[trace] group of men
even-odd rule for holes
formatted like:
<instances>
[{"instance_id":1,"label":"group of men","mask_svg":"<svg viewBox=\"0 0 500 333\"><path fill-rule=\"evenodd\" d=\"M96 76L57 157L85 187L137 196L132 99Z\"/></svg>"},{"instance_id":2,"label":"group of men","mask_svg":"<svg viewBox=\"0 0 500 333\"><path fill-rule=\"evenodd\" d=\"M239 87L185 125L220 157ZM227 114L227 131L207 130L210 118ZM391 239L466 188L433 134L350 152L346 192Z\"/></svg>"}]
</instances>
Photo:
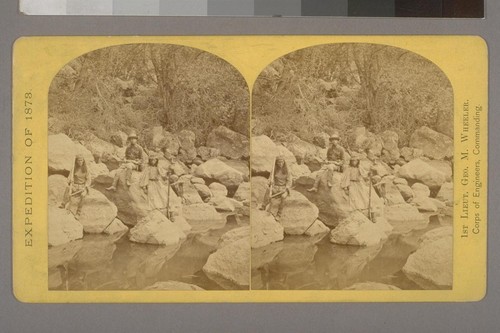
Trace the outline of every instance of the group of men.
<instances>
[{"instance_id":1,"label":"group of men","mask_svg":"<svg viewBox=\"0 0 500 333\"><path fill-rule=\"evenodd\" d=\"M346 151L340 144L340 135L336 132L329 137L329 146L327 150L326 158L316 176L313 186L306 191L313 192L317 192L320 184L322 180L326 180L327 186L331 188L335 177L335 173L340 173L343 177L346 170L349 166L348 155ZM264 199L259 208L263 210L270 206L271 199L279 199L278 213L274 216L279 220L283 211L285 200L289 195L292 184L292 178L289 172L284 159L282 156L278 156L274 167L268 182L269 187L265 194ZM380 166L381 162L377 155L370 149L365 149L366 157L370 162L370 167L367 171L373 183L368 186L373 185L380 196L385 200L385 189L384 182L378 173L377 166ZM358 161L360 157L355 157Z\"/></svg>"}]
</instances>

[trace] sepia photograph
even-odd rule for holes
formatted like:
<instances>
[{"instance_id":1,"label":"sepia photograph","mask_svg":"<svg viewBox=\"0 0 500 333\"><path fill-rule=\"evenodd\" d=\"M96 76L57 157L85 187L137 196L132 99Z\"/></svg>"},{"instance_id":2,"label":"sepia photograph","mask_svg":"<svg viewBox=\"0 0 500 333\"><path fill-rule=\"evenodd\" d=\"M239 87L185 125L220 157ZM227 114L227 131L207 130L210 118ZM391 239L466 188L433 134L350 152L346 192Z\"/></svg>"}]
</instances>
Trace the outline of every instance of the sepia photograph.
<instances>
[{"instance_id":1,"label":"sepia photograph","mask_svg":"<svg viewBox=\"0 0 500 333\"><path fill-rule=\"evenodd\" d=\"M262 71L255 82L252 93L251 144L251 227L252 231L251 288L259 290L445 290L453 288L453 217L454 91L446 74L431 61L411 51L387 45L363 43L340 43L313 46L289 53L275 60Z\"/></svg>"},{"instance_id":2,"label":"sepia photograph","mask_svg":"<svg viewBox=\"0 0 500 333\"><path fill-rule=\"evenodd\" d=\"M50 85L48 113L48 290L232 290L249 289L250 246L249 91L245 79L232 65L211 53L187 46L151 43L119 45L98 49L75 58L60 69Z\"/></svg>"}]
</instances>

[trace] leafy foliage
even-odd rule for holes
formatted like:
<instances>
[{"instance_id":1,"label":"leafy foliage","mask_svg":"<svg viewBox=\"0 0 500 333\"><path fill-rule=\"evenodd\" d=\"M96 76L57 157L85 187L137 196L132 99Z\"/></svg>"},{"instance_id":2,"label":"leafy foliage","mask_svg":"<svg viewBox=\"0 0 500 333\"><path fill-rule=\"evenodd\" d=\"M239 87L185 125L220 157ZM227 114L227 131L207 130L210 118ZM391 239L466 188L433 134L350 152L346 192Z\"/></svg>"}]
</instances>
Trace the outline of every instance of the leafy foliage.
<instances>
[{"instance_id":1,"label":"leafy foliage","mask_svg":"<svg viewBox=\"0 0 500 333\"><path fill-rule=\"evenodd\" d=\"M253 115L256 124L253 130L254 134L264 134L274 137L279 133L293 133L310 143L317 132L330 132L334 129L340 130L344 134L356 126L363 126L376 134L388 129L398 132L401 144L406 144L412 132L417 128L424 125L443 132L442 123L438 125L439 119L451 119L445 126L450 127L445 133L452 133L453 120L453 91L449 80L437 66L423 57L409 51L385 45L367 44L328 44L303 49L289 54L273 62L260 74L254 87L253 96Z\"/></svg>"},{"instance_id":2,"label":"leafy foliage","mask_svg":"<svg viewBox=\"0 0 500 333\"><path fill-rule=\"evenodd\" d=\"M210 131L221 124L244 135L248 135L249 94L246 82L237 70L223 60L205 51L183 46L164 44L132 44L110 47L97 50L78 57L63 67L53 80L49 93L49 130L53 132L63 132L74 138L84 138L87 132L91 132L104 139L108 139L113 132L119 130L127 132L133 129L140 133L146 132L150 127L161 125L167 130L175 132L185 129L195 131L199 144L203 143Z\"/></svg>"}]
</instances>

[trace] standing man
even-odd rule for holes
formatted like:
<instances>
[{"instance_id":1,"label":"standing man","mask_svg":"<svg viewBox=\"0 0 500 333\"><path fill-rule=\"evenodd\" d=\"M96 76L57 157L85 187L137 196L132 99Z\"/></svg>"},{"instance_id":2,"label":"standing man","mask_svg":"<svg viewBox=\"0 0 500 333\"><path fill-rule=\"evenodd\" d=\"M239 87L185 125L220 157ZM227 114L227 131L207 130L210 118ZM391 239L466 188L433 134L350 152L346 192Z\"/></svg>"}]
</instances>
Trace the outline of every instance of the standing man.
<instances>
[{"instance_id":1,"label":"standing man","mask_svg":"<svg viewBox=\"0 0 500 333\"><path fill-rule=\"evenodd\" d=\"M261 210L265 210L267 205L271 204L271 199L275 198L280 200L278 209L277 214L275 217L278 222L281 217L283 211L285 200L289 195L292 184L292 178L290 172L284 159L282 156L277 156L273 169L269 178L268 184L269 186L265 193L262 205L260 207ZM269 205L269 210L271 207Z\"/></svg>"},{"instance_id":2,"label":"standing man","mask_svg":"<svg viewBox=\"0 0 500 333\"><path fill-rule=\"evenodd\" d=\"M125 177L127 186L131 186L131 178L133 170L141 171L144 160L146 155L143 148L139 145L137 143L138 138L135 132L136 131L132 131L128 137L128 145L125 152L125 159L121 165L118 169L116 173L111 186L107 188L107 190L116 191L118 182L121 175L125 172Z\"/></svg>"},{"instance_id":3,"label":"standing man","mask_svg":"<svg viewBox=\"0 0 500 333\"><path fill-rule=\"evenodd\" d=\"M332 180L334 172L338 172L343 173L346 160L346 156L345 149L339 144L340 140L340 137L338 133L334 133L329 137L330 146L327 151L327 160L317 174L315 180L315 182L312 188L308 189L309 192L317 192L320 181L323 175L326 173L327 184L329 188L333 186Z\"/></svg>"}]
</instances>

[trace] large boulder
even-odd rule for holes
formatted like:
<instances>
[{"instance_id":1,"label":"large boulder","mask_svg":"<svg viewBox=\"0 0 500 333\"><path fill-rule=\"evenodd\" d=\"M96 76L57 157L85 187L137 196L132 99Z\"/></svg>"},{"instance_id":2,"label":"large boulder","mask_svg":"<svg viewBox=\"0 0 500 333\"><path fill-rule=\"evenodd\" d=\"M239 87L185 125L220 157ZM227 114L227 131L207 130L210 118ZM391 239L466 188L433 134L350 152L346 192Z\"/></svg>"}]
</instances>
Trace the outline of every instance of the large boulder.
<instances>
[{"instance_id":1,"label":"large boulder","mask_svg":"<svg viewBox=\"0 0 500 333\"><path fill-rule=\"evenodd\" d=\"M291 164L296 164L296 158L293 153L284 146L280 144L278 144L277 146L276 144L277 151L277 155L275 156L280 156L284 159L288 166L293 165Z\"/></svg>"},{"instance_id":2,"label":"large boulder","mask_svg":"<svg viewBox=\"0 0 500 333\"><path fill-rule=\"evenodd\" d=\"M49 174L54 173L58 173L69 174L74 165L75 157L77 152L75 147L75 143L67 136L64 134L57 134L53 135L48 135L48 162Z\"/></svg>"},{"instance_id":3,"label":"large boulder","mask_svg":"<svg viewBox=\"0 0 500 333\"><path fill-rule=\"evenodd\" d=\"M217 182L213 182L208 186L214 197L215 196L227 196L228 194L228 192L227 187ZM239 185L242 186L240 185L245 184L243 183Z\"/></svg>"},{"instance_id":4,"label":"large boulder","mask_svg":"<svg viewBox=\"0 0 500 333\"><path fill-rule=\"evenodd\" d=\"M223 234L220 238L217 244L217 248L222 248L232 243L241 239L249 239L250 237L250 226L246 225L248 226L244 226L233 229Z\"/></svg>"},{"instance_id":5,"label":"large boulder","mask_svg":"<svg viewBox=\"0 0 500 333\"><path fill-rule=\"evenodd\" d=\"M109 170L107 166L103 163L96 163L92 162L88 164L88 168L90 176L92 180L92 181L96 181L96 179L100 179L102 177L107 177L109 174Z\"/></svg>"},{"instance_id":6,"label":"large boulder","mask_svg":"<svg viewBox=\"0 0 500 333\"><path fill-rule=\"evenodd\" d=\"M111 235L117 234L124 233L127 231L128 231L128 227L124 224L119 219L115 218L103 231L104 234Z\"/></svg>"},{"instance_id":7,"label":"large boulder","mask_svg":"<svg viewBox=\"0 0 500 333\"><path fill-rule=\"evenodd\" d=\"M212 194L209 188L209 187L204 184L194 183L193 185L197 191L200 196L202 200L206 202L208 200L212 197Z\"/></svg>"},{"instance_id":8,"label":"large boulder","mask_svg":"<svg viewBox=\"0 0 500 333\"><path fill-rule=\"evenodd\" d=\"M226 246L219 249L208 257L207 263L203 266L203 270L207 276L225 288L228 289L232 288L245 289L249 289L249 268L251 257L250 242L248 238L242 238Z\"/></svg>"},{"instance_id":9,"label":"large boulder","mask_svg":"<svg viewBox=\"0 0 500 333\"><path fill-rule=\"evenodd\" d=\"M336 244L362 246L374 246L379 244L383 241L387 239L387 232L393 229L391 228L393 227L387 226L387 222L383 218L374 223L368 219L365 215L358 211L353 211L347 218L340 222L338 226L330 232L330 242Z\"/></svg>"},{"instance_id":10,"label":"large boulder","mask_svg":"<svg viewBox=\"0 0 500 333\"><path fill-rule=\"evenodd\" d=\"M303 179L307 178L311 175L311 171L307 165L303 164L302 164L293 163L288 165L288 168L290 173L292 177L292 180L295 181L299 179Z\"/></svg>"},{"instance_id":11,"label":"large boulder","mask_svg":"<svg viewBox=\"0 0 500 333\"><path fill-rule=\"evenodd\" d=\"M383 143L382 139L378 136L370 132L364 127L357 127L351 131L351 132L348 136L349 146L354 150L359 151L363 151L367 149L371 149L375 154L380 155L383 147Z\"/></svg>"},{"instance_id":12,"label":"large boulder","mask_svg":"<svg viewBox=\"0 0 500 333\"><path fill-rule=\"evenodd\" d=\"M396 186L404 200L407 202L414 198L415 195L411 187L407 185L403 184L396 184Z\"/></svg>"},{"instance_id":13,"label":"large boulder","mask_svg":"<svg viewBox=\"0 0 500 333\"><path fill-rule=\"evenodd\" d=\"M405 200L397 186L391 182L389 182L385 184L385 196L388 205L395 205L403 203L405 203Z\"/></svg>"},{"instance_id":14,"label":"large boulder","mask_svg":"<svg viewBox=\"0 0 500 333\"><path fill-rule=\"evenodd\" d=\"M338 222L348 217L352 209L349 199L342 188L343 174L335 172L332 181L332 187L328 187L326 173L322 174L317 193L303 192L305 196L318 207L320 220L324 222L328 226L332 227L336 226ZM252 192L254 192L253 183L252 181ZM315 220L312 220L308 223L312 223ZM375 195L373 190L372 194Z\"/></svg>"},{"instance_id":15,"label":"large boulder","mask_svg":"<svg viewBox=\"0 0 500 333\"><path fill-rule=\"evenodd\" d=\"M205 147L207 146L201 146L197 148L197 155L203 160L201 161L206 161L216 157L220 156L220 152L219 149L215 148Z\"/></svg>"},{"instance_id":16,"label":"large boulder","mask_svg":"<svg viewBox=\"0 0 500 333\"><path fill-rule=\"evenodd\" d=\"M55 174L48 177L48 204L50 205L57 206L61 204L67 187L68 187L68 178L64 176Z\"/></svg>"},{"instance_id":17,"label":"large boulder","mask_svg":"<svg viewBox=\"0 0 500 333\"><path fill-rule=\"evenodd\" d=\"M451 289L453 284L453 233L451 227L444 227L428 231L421 239L422 242L418 250L409 256L403 270L405 275L424 289Z\"/></svg>"},{"instance_id":18,"label":"large boulder","mask_svg":"<svg viewBox=\"0 0 500 333\"><path fill-rule=\"evenodd\" d=\"M411 187L412 190L416 197L429 197L431 192L428 186L420 183L414 183Z\"/></svg>"},{"instance_id":19,"label":"large boulder","mask_svg":"<svg viewBox=\"0 0 500 333\"><path fill-rule=\"evenodd\" d=\"M446 176L439 170L434 168L427 163L420 159L415 159L402 166L397 172L398 176L406 179L410 182L420 182L428 186L431 190L434 189L439 188L442 184L446 182Z\"/></svg>"},{"instance_id":20,"label":"large boulder","mask_svg":"<svg viewBox=\"0 0 500 333\"><path fill-rule=\"evenodd\" d=\"M149 207L146 195L139 185L138 183L141 176L141 173L134 171L131 178L132 184L127 187L124 173L120 174L116 191L109 191L105 189L110 186L116 170L110 171L110 177L101 182L94 185L94 188L104 194L111 202L115 204L118 210L117 217L126 224L132 226L147 215L149 211Z\"/></svg>"},{"instance_id":21,"label":"large boulder","mask_svg":"<svg viewBox=\"0 0 500 333\"><path fill-rule=\"evenodd\" d=\"M450 161L438 160L428 160L430 161L425 161L434 168L440 171L445 175L446 179L447 182L451 182L453 177L453 174L452 165Z\"/></svg>"},{"instance_id":22,"label":"large boulder","mask_svg":"<svg viewBox=\"0 0 500 333\"><path fill-rule=\"evenodd\" d=\"M321 163L326 159L327 148L322 148L308 142L307 142L292 134L288 134L286 142L284 142L284 146L294 155L299 163L313 166L318 169Z\"/></svg>"},{"instance_id":23,"label":"large boulder","mask_svg":"<svg viewBox=\"0 0 500 333\"><path fill-rule=\"evenodd\" d=\"M325 235L329 233L331 229L327 227L323 222L318 219L304 232L304 235L313 237Z\"/></svg>"},{"instance_id":24,"label":"large boulder","mask_svg":"<svg viewBox=\"0 0 500 333\"><path fill-rule=\"evenodd\" d=\"M134 242L148 244L163 245L170 246L179 244L180 240L185 240L186 236L179 226L170 221L167 217L157 210L153 210L134 227L130 231L129 239Z\"/></svg>"},{"instance_id":25,"label":"large boulder","mask_svg":"<svg viewBox=\"0 0 500 333\"><path fill-rule=\"evenodd\" d=\"M79 221L83 226L85 233L102 233L113 221L116 217L118 212L117 207L100 192L90 187L88 195L83 198L81 213L79 217ZM77 207L77 201L72 199L69 208L74 213L76 213Z\"/></svg>"},{"instance_id":26,"label":"large boulder","mask_svg":"<svg viewBox=\"0 0 500 333\"><path fill-rule=\"evenodd\" d=\"M107 166L109 170L113 170L119 167L120 161L124 159L125 155L125 147L119 147L99 138L90 132L82 143L93 155L98 157L98 162L102 162Z\"/></svg>"},{"instance_id":27,"label":"large boulder","mask_svg":"<svg viewBox=\"0 0 500 333\"><path fill-rule=\"evenodd\" d=\"M397 205L389 206L384 206L384 216L393 227L395 232L398 233L404 234L413 230L420 230L426 228L429 222L429 221L425 216L420 213L416 206L406 203Z\"/></svg>"},{"instance_id":28,"label":"large boulder","mask_svg":"<svg viewBox=\"0 0 500 333\"><path fill-rule=\"evenodd\" d=\"M235 160L225 159L227 160L223 160L223 162L234 169L235 169L242 173L244 182L245 181L249 181L250 177L250 173L249 162L245 160Z\"/></svg>"},{"instance_id":29,"label":"large boulder","mask_svg":"<svg viewBox=\"0 0 500 333\"><path fill-rule=\"evenodd\" d=\"M318 217L319 212L318 208L303 195L295 190L291 190L289 195L285 200L284 206L280 222L283 226L285 233L291 235L301 235L315 222ZM276 199L271 201L270 211L274 213L278 210L280 199Z\"/></svg>"},{"instance_id":30,"label":"large boulder","mask_svg":"<svg viewBox=\"0 0 500 333\"><path fill-rule=\"evenodd\" d=\"M93 163L95 162L93 154L85 147L80 143L75 143L75 147L76 155L80 155L83 157L87 164Z\"/></svg>"},{"instance_id":31,"label":"large boulder","mask_svg":"<svg viewBox=\"0 0 500 333\"><path fill-rule=\"evenodd\" d=\"M275 242L283 240L284 236L284 229L282 225L276 221L272 215L265 211L254 209L252 209L250 214L251 220L251 248L257 248L265 246Z\"/></svg>"},{"instance_id":32,"label":"large boulder","mask_svg":"<svg viewBox=\"0 0 500 333\"><path fill-rule=\"evenodd\" d=\"M450 183L444 183L437 194L436 199L443 201L447 206L452 206L453 204L454 196L453 187L453 183L449 182Z\"/></svg>"},{"instance_id":33,"label":"large boulder","mask_svg":"<svg viewBox=\"0 0 500 333\"><path fill-rule=\"evenodd\" d=\"M180 147L179 150L179 158L182 162L186 163L190 163L196 158L197 154L196 150L195 145L196 136L194 132L187 130L181 130L177 135L179 142Z\"/></svg>"},{"instance_id":34,"label":"large boulder","mask_svg":"<svg viewBox=\"0 0 500 333\"><path fill-rule=\"evenodd\" d=\"M207 138L207 147L211 147L219 149L221 155L231 159L249 158L249 140L246 136L231 130L223 126L219 126L210 133Z\"/></svg>"},{"instance_id":35,"label":"large boulder","mask_svg":"<svg viewBox=\"0 0 500 333\"><path fill-rule=\"evenodd\" d=\"M52 206L48 206L48 246L56 246L67 243L74 240L79 239L83 237L83 227L74 217L69 211Z\"/></svg>"},{"instance_id":36,"label":"large boulder","mask_svg":"<svg viewBox=\"0 0 500 333\"><path fill-rule=\"evenodd\" d=\"M438 207L436 204L436 200L432 198L421 196L417 196L410 202L414 205L415 205L420 212L426 212L433 213L438 212Z\"/></svg>"},{"instance_id":37,"label":"large boulder","mask_svg":"<svg viewBox=\"0 0 500 333\"><path fill-rule=\"evenodd\" d=\"M154 284L144 288L144 290L180 290L185 291L204 290L204 289L196 285L183 282L175 281L159 281L155 283Z\"/></svg>"},{"instance_id":38,"label":"large boulder","mask_svg":"<svg viewBox=\"0 0 500 333\"><path fill-rule=\"evenodd\" d=\"M234 199L226 197L220 196L215 196L210 199L209 203L215 207L217 211L224 212L233 213L238 209L242 207L243 205L242 203Z\"/></svg>"},{"instance_id":39,"label":"large boulder","mask_svg":"<svg viewBox=\"0 0 500 333\"><path fill-rule=\"evenodd\" d=\"M454 152L453 139L445 135L435 131L426 126L422 126L413 133L410 138L410 147L422 149L424 155L432 159L439 160L453 157Z\"/></svg>"},{"instance_id":40,"label":"large boulder","mask_svg":"<svg viewBox=\"0 0 500 333\"><path fill-rule=\"evenodd\" d=\"M404 147L400 149L400 151L401 157L407 162L409 162L415 159L419 158L423 156L423 152L422 150L417 148Z\"/></svg>"},{"instance_id":41,"label":"large boulder","mask_svg":"<svg viewBox=\"0 0 500 333\"><path fill-rule=\"evenodd\" d=\"M243 202L249 202L250 200L250 195L251 187L249 182L244 182L239 185L239 186L233 197L236 200Z\"/></svg>"},{"instance_id":42,"label":"large boulder","mask_svg":"<svg viewBox=\"0 0 500 333\"><path fill-rule=\"evenodd\" d=\"M387 153L389 158L393 161L397 160L400 156L399 143L399 136L396 132L388 130L386 130L380 134L380 139L381 137L383 149L388 152Z\"/></svg>"},{"instance_id":43,"label":"large boulder","mask_svg":"<svg viewBox=\"0 0 500 333\"><path fill-rule=\"evenodd\" d=\"M198 166L194 171L194 175L202 178L212 180L216 180L226 186L237 186L243 182L243 174L239 171L229 166L220 160L218 159L211 159Z\"/></svg>"},{"instance_id":44,"label":"large boulder","mask_svg":"<svg viewBox=\"0 0 500 333\"><path fill-rule=\"evenodd\" d=\"M202 203L200 204L196 204L183 206L182 211L182 215L186 220L192 228L192 231L196 233L209 231L209 230L222 228L226 222L226 218L221 214L217 212L213 205Z\"/></svg>"},{"instance_id":45,"label":"large boulder","mask_svg":"<svg viewBox=\"0 0 500 333\"><path fill-rule=\"evenodd\" d=\"M251 206L253 207L257 207L262 204L265 194L269 186L268 183L268 179L264 177L257 176L253 176L250 181L251 185L250 187L251 191Z\"/></svg>"},{"instance_id":46,"label":"large boulder","mask_svg":"<svg viewBox=\"0 0 500 333\"><path fill-rule=\"evenodd\" d=\"M264 135L259 136L251 136L251 166L252 174L270 173L273 168L275 162L275 158L278 152L278 149L273 141L268 137Z\"/></svg>"}]
</instances>

